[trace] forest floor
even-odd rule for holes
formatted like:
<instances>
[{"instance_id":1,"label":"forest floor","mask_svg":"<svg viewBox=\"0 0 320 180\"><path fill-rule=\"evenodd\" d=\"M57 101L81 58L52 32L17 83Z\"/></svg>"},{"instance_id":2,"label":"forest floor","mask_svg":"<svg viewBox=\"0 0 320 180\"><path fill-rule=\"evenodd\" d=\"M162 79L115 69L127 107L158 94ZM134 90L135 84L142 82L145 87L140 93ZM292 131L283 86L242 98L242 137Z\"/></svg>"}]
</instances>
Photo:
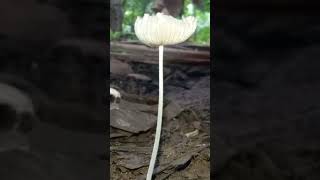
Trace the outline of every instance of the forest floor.
<instances>
[{"instance_id":1,"label":"forest floor","mask_svg":"<svg viewBox=\"0 0 320 180\"><path fill-rule=\"evenodd\" d=\"M210 179L210 116L209 112L210 104L210 65L204 65L197 66L165 64L164 101L164 114L160 144L157 160L154 172L156 179ZM111 179L116 180L145 179L148 168L153 146L156 123L158 90L157 82L158 78L158 64L153 64L129 62L128 63L113 58L110 69L111 73L111 80L110 85L119 90L122 95L120 102L115 103L111 102L110 118L111 153L110 162Z\"/></svg>"}]
</instances>

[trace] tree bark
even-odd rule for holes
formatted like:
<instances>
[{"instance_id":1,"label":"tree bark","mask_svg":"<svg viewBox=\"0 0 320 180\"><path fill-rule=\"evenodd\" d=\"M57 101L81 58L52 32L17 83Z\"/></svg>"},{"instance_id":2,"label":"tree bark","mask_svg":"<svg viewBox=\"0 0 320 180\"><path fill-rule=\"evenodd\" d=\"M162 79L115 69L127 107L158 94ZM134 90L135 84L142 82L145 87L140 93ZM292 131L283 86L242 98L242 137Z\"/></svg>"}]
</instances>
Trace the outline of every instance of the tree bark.
<instances>
[{"instance_id":1,"label":"tree bark","mask_svg":"<svg viewBox=\"0 0 320 180\"><path fill-rule=\"evenodd\" d=\"M122 0L111 0L110 3L110 27L112 31L121 31L122 29L123 13L124 13L122 7Z\"/></svg>"}]
</instances>

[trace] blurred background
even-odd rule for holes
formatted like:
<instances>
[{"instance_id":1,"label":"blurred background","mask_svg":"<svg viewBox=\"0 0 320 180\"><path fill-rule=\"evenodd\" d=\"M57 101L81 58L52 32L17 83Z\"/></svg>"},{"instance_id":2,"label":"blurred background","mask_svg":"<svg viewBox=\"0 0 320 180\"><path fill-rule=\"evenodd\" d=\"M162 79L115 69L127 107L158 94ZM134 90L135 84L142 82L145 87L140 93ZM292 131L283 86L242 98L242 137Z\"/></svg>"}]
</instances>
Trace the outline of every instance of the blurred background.
<instances>
[{"instance_id":1,"label":"blurred background","mask_svg":"<svg viewBox=\"0 0 320 180\"><path fill-rule=\"evenodd\" d=\"M106 114L105 110L107 105L105 101L106 94L107 64L107 45L105 36L109 33L105 26L108 21L108 1L38 0L5 0L0 2L0 119L0 162L1 166L0 175L0 179L84 179L106 179L105 163L107 158L105 150L107 148L105 136L106 126Z\"/></svg>"},{"instance_id":2,"label":"blurred background","mask_svg":"<svg viewBox=\"0 0 320 180\"><path fill-rule=\"evenodd\" d=\"M198 26L196 32L188 41L197 44L201 44L210 45L210 0L175 0L171 1L165 0L143 0L139 1L125 0L111 0L111 14L110 21L111 19L110 30L110 39L114 41L119 40L137 40L137 39L134 33L134 23L138 15L139 16L143 16L145 13L152 14L156 12L163 12L171 15L175 17L180 18L183 16L195 16L198 21Z\"/></svg>"},{"instance_id":3,"label":"blurred background","mask_svg":"<svg viewBox=\"0 0 320 180\"><path fill-rule=\"evenodd\" d=\"M293 1L289 3L282 1L256 1L250 0L240 1L227 0L223 1L217 1L214 24L214 62L215 70L213 99L215 103L214 126L213 132L214 136L213 146L215 171L215 179L257 179L261 180L274 179L284 180L299 179L319 179L320 172L314 165L319 163L319 120L320 116L319 101L319 79L320 75L319 66L319 19L318 11L314 3L305 1Z\"/></svg>"}]
</instances>

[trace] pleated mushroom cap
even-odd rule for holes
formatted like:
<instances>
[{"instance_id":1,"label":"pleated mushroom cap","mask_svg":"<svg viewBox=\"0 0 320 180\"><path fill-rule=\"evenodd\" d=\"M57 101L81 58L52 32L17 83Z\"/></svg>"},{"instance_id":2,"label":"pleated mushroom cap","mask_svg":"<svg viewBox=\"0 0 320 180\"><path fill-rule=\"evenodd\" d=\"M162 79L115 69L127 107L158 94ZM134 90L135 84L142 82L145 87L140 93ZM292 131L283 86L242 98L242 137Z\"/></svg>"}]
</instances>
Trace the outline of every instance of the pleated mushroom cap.
<instances>
[{"instance_id":1,"label":"pleated mushroom cap","mask_svg":"<svg viewBox=\"0 0 320 180\"><path fill-rule=\"evenodd\" d=\"M146 14L142 17L137 17L134 27L136 35L140 41L149 46L172 45L181 43L187 40L195 31L197 26L197 22L195 17L190 16L188 17L184 17L180 20L175 18L171 16L165 15L161 13L157 13L156 15L152 15Z\"/></svg>"}]
</instances>

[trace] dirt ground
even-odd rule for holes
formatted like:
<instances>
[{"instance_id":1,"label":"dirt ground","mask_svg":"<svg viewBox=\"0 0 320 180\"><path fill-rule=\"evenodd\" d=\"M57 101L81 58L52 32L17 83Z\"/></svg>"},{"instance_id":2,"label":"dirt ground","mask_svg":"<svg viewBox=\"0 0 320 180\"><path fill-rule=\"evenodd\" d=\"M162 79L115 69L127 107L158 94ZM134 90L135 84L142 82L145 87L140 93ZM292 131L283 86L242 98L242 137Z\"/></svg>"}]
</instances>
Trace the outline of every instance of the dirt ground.
<instances>
[{"instance_id":1,"label":"dirt ground","mask_svg":"<svg viewBox=\"0 0 320 180\"><path fill-rule=\"evenodd\" d=\"M193 67L186 65L165 65L164 101L164 116L160 143L160 147L154 172L156 180L165 179L169 179L178 180L183 179L196 180L203 179L210 179L210 117L209 113L210 85L210 66L205 66ZM126 116L134 116L138 119L138 115L131 114L130 112L144 112L150 114L150 117L144 119L143 116L133 124L129 124L132 128L126 131L118 124L112 122L121 119L114 109L111 112L111 138L110 167L111 179L116 180L145 179L151 155L154 139L156 123L158 86L157 65L144 64L140 63L129 63L121 67L129 67L135 73L139 74L140 78L132 79L126 81L124 75L116 75L112 72L110 86L118 89L123 95L118 105L118 111L129 114ZM148 126L142 121L151 121L150 126ZM144 125L143 130L137 130Z\"/></svg>"}]
</instances>

